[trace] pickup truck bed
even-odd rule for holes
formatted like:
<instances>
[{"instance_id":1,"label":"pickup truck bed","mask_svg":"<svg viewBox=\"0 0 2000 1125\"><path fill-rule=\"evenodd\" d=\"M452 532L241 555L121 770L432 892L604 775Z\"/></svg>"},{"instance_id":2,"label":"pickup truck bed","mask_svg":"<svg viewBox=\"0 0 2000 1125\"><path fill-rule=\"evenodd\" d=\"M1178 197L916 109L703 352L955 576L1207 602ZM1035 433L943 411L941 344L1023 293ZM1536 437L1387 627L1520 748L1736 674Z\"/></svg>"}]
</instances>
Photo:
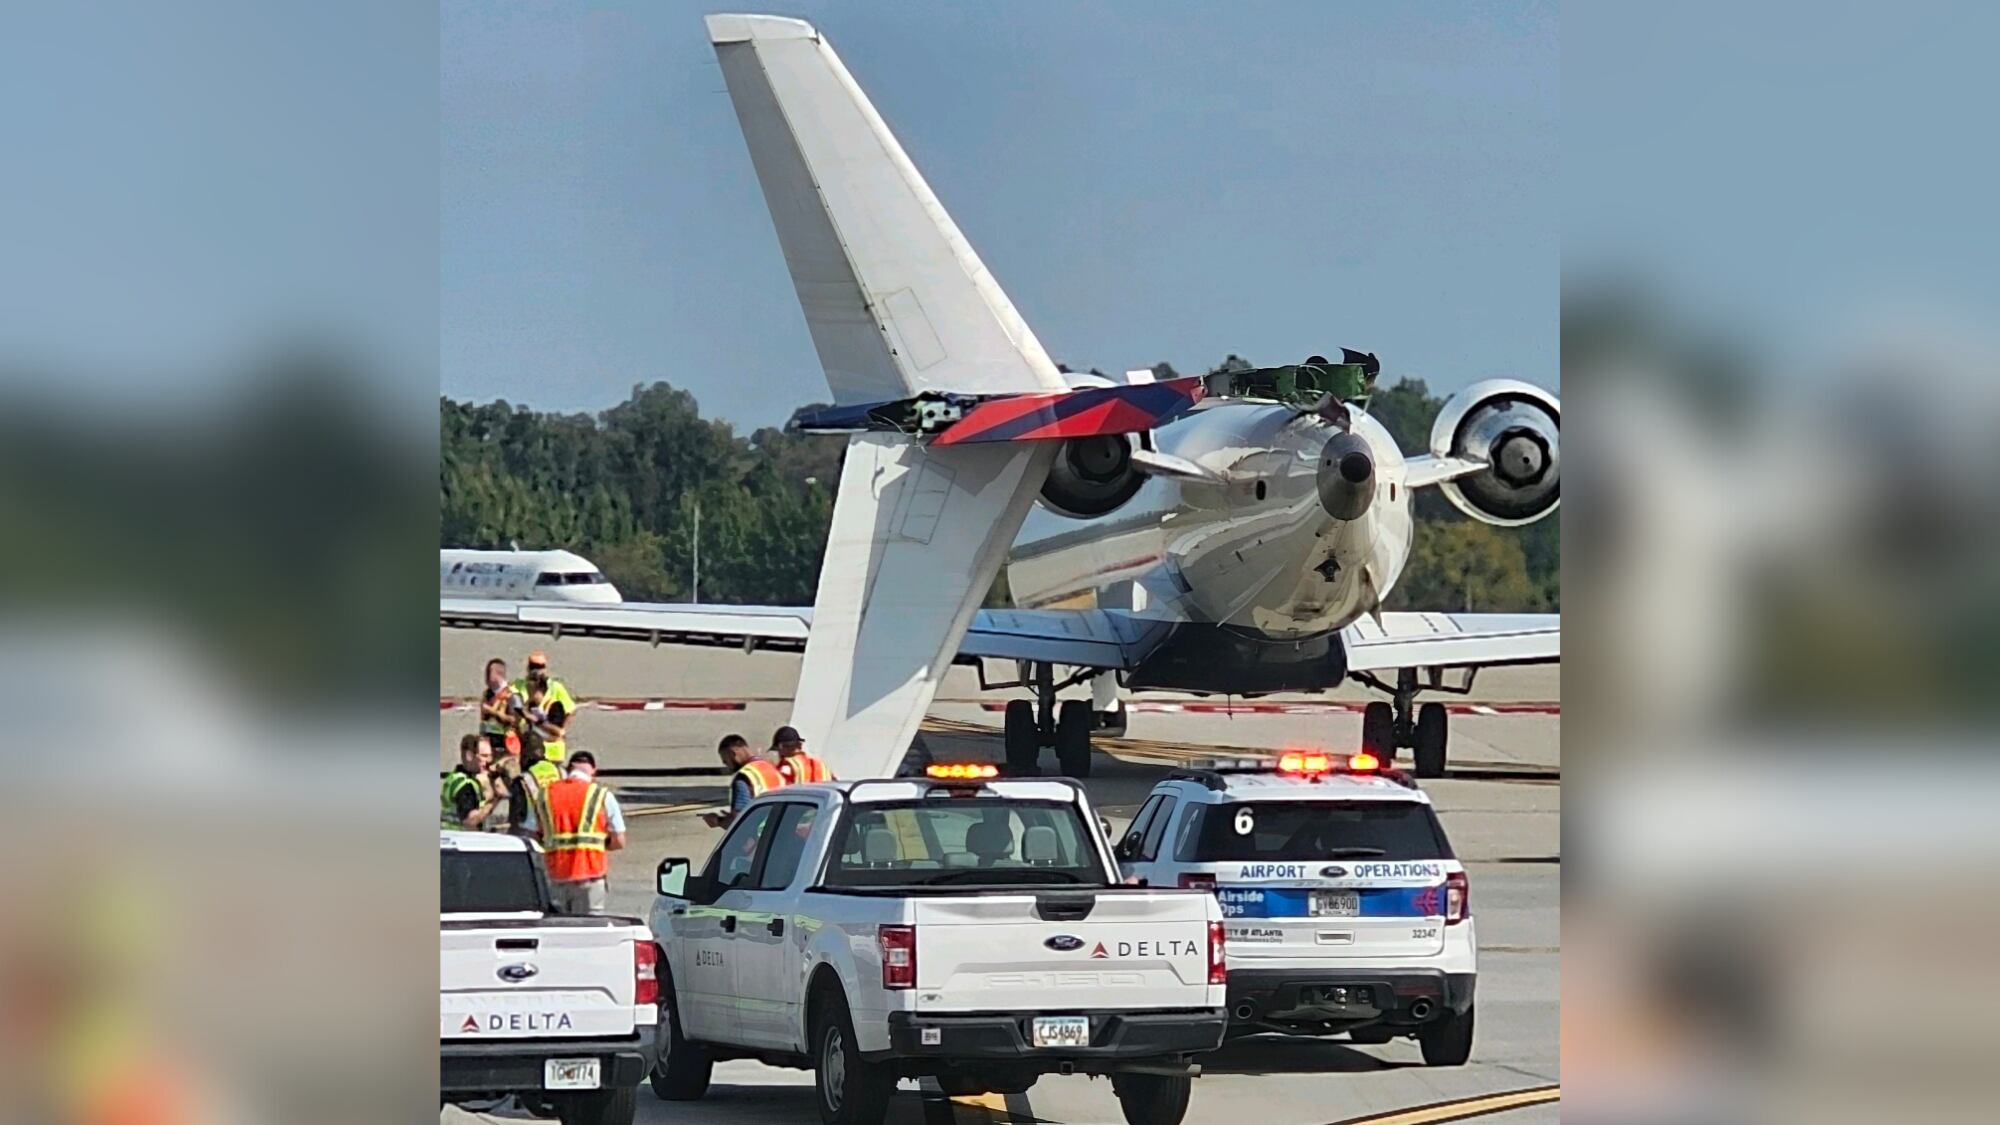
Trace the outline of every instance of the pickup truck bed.
<instances>
[{"instance_id":1,"label":"pickup truck bed","mask_svg":"<svg viewBox=\"0 0 2000 1125\"><path fill-rule=\"evenodd\" d=\"M531 1110L590 1125L629 1125L635 1109L635 1093L657 1055L657 948L647 927L637 919L605 916L575 917L547 915L546 888L533 849L522 840L489 835L444 832L441 851L444 874L440 921L440 1101L461 1104L485 1102L513 1095Z\"/></svg>"}]
</instances>

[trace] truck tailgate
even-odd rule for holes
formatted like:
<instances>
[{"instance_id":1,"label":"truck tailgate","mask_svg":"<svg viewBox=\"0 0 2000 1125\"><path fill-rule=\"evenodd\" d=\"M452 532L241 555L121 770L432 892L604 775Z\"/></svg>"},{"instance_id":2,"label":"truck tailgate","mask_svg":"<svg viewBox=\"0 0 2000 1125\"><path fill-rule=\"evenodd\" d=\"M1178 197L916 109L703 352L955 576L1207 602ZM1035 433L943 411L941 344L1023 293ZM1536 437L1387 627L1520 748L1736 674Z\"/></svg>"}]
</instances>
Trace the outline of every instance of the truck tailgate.
<instances>
[{"instance_id":1,"label":"truck tailgate","mask_svg":"<svg viewBox=\"0 0 2000 1125\"><path fill-rule=\"evenodd\" d=\"M617 1037L635 1032L634 945L646 932L628 921L602 918L548 918L529 924L445 924L441 929L440 996L440 1036L445 1040Z\"/></svg>"},{"instance_id":2,"label":"truck tailgate","mask_svg":"<svg viewBox=\"0 0 2000 1125\"><path fill-rule=\"evenodd\" d=\"M1208 926L1211 898L1199 893L1123 889L1050 892L989 892L980 896L924 897L912 900L917 956L916 1002L919 1011L951 1011L1199 1008L1208 1005Z\"/></svg>"}]
</instances>

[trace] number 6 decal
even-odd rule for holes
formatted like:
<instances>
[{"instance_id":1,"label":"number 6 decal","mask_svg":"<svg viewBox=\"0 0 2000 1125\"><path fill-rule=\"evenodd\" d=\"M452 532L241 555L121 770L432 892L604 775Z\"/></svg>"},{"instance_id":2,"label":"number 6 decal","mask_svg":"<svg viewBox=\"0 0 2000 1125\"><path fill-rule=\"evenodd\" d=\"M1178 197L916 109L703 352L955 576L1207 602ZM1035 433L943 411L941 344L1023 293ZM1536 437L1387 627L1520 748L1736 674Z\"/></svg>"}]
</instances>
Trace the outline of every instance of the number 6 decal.
<instances>
[{"instance_id":1,"label":"number 6 decal","mask_svg":"<svg viewBox=\"0 0 2000 1125\"><path fill-rule=\"evenodd\" d=\"M1235 814L1234 823L1235 832L1239 835L1248 835L1254 830L1254 817L1253 810L1248 806L1240 808Z\"/></svg>"}]
</instances>

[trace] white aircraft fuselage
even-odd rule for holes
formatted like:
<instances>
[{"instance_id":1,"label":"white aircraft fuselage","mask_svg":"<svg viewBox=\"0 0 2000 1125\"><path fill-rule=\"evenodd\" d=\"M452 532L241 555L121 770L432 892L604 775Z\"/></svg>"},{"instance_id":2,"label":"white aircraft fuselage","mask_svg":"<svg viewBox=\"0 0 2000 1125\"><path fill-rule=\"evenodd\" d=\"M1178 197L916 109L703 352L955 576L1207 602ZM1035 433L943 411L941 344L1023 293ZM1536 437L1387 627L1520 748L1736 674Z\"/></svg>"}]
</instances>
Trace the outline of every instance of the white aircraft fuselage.
<instances>
[{"instance_id":1,"label":"white aircraft fuselage","mask_svg":"<svg viewBox=\"0 0 2000 1125\"><path fill-rule=\"evenodd\" d=\"M1158 451L1190 461L1215 475L1213 482L1152 476L1129 501L1106 515L1077 519L1040 506L1030 515L1008 559L1009 587L1017 604L1033 607L1064 603L1109 587L1118 607L1158 620L1224 626L1249 636L1288 641L1330 634L1375 608L1397 580L1407 561L1413 535L1403 453L1380 422L1356 410L1349 426L1372 460L1372 497L1355 519L1337 519L1321 500L1322 453L1337 430L1315 415L1272 403L1224 400L1211 402L1155 432Z\"/></svg>"}]
</instances>

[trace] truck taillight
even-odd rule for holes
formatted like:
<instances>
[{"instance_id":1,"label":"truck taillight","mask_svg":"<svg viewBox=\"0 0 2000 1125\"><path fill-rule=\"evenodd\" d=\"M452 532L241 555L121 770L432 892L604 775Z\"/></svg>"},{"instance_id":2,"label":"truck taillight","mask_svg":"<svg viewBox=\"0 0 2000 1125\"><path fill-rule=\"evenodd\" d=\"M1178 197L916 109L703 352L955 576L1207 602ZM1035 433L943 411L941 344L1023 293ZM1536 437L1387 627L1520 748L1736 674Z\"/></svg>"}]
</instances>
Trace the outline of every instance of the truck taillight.
<instances>
[{"instance_id":1,"label":"truck taillight","mask_svg":"<svg viewBox=\"0 0 2000 1125\"><path fill-rule=\"evenodd\" d=\"M1445 893L1445 920L1447 925L1460 923L1469 915L1469 882L1467 874L1462 871L1447 873Z\"/></svg>"},{"instance_id":2,"label":"truck taillight","mask_svg":"<svg viewBox=\"0 0 2000 1125\"><path fill-rule=\"evenodd\" d=\"M883 925L878 928L878 940L882 963L882 988L887 989L910 989L915 987L917 971L915 926L907 925Z\"/></svg>"},{"instance_id":3,"label":"truck taillight","mask_svg":"<svg viewBox=\"0 0 2000 1125\"><path fill-rule=\"evenodd\" d=\"M1182 873L1178 879L1178 887L1186 889L1198 889L1213 893L1216 886L1216 879L1214 875L1209 873Z\"/></svg>"},{"instance_id":4,"label":"truck taillight","mask_svg":"<svg viewBox=\"0 0 2000 1125\"><path fill-rule=\"evenodd\" d=\"M1226 954L1226 933L1224 923L1219 921L1209 921L1208 926L1208 984L1213 985L1223 985L1227 983Z\"/></svg>"},{"instance_id":5,"label":"truck taillight","mask_svg":"<svg viewBox=\"0 0 2000 1125\"><path fill-rule=\"evenodd\" d=\"M652 940L639 940L634 942L634 970L635 986L634 1005L658 1004L659 1000L658 963L660 949Z\"/></svg>"}]
</instances>

